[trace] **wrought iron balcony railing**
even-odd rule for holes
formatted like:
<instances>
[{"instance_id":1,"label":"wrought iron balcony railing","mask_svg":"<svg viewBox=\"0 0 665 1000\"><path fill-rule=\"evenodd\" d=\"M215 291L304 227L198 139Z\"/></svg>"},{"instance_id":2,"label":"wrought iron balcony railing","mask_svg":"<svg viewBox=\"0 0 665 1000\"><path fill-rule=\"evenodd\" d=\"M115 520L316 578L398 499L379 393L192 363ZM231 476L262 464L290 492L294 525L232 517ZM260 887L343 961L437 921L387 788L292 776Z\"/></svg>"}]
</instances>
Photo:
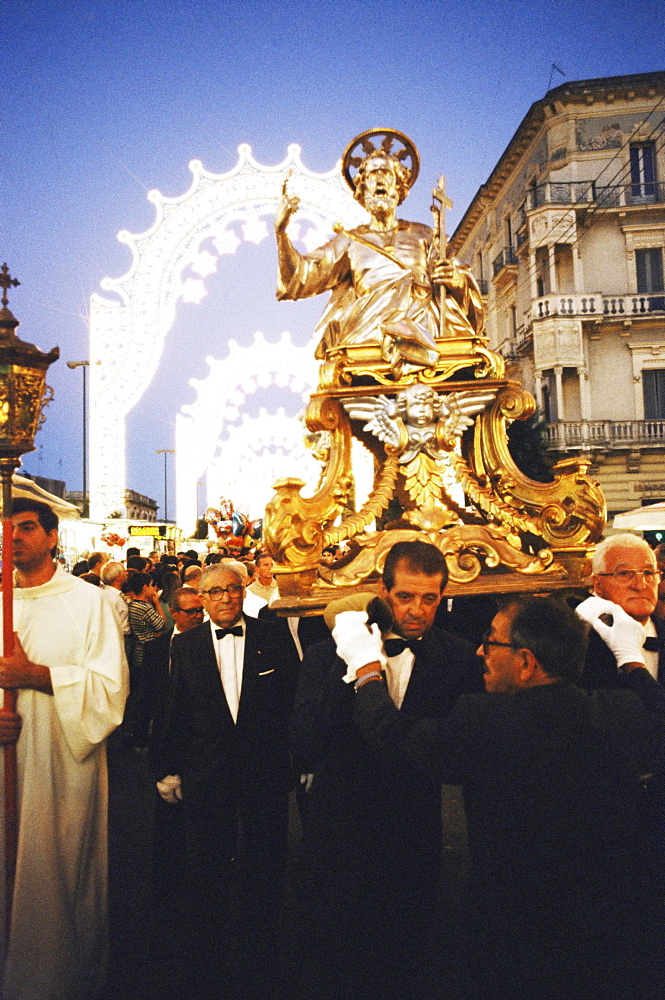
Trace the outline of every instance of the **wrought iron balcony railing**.
<instances>
[{"instance_id":1,"label":"wrought iron balcony railing","mask_svg":"<svg viewBox=\"0 0 665 1000\"><path fill-rule=\"evenodd\" d=\"M518 265L518 259L515 253L511 247L506 247L496 257L493 262L493 276L496 277L503 268L510 265Z\"/></svg>"},{"instance_id":2,"label":"wrought iron balcony railing","mask_svg":"<svg viewBox=\"0 0 665 1000\"><path fill-rule=\"evenodd\" d=\"M605 185L590 181L549 182L527 190L524 204L527 211L549 204L588 204L606 208L659 203L665 202L665 184L654 182L646 182L617 185Z\"/></svg>"}]
</instances>

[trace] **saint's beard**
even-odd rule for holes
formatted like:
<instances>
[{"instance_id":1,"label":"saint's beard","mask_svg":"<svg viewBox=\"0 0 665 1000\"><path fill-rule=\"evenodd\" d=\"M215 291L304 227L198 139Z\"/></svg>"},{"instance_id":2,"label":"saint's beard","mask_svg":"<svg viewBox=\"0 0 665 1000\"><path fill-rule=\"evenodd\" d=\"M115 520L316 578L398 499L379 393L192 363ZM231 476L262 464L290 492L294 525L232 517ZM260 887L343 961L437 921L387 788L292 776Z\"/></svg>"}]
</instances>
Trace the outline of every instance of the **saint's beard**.
<instances>
[{"instance_id":1,"label":"saint's beard","mask_svg":"<svg viewBox=\"0 0 665 1000\"><path fill-rule=\"evenodd\" d=\"M380 220L384 219L397 209L398 200L395 196L385 195L366 195L364 201L364 206L369 213Z\"/></svg>"}]
</instances>

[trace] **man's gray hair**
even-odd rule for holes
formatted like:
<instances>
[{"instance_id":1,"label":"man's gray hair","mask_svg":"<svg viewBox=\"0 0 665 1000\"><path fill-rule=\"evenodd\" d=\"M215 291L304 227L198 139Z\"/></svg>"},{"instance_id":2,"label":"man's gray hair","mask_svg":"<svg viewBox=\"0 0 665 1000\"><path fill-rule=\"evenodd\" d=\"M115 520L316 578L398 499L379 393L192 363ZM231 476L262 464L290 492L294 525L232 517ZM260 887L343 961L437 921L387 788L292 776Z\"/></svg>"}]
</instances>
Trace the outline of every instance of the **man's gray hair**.
<instances>
[{"instance_id":1,"label":"man's gray hair","mask_svg":"<svg viewBox=\"0 0 665 1000\"><path fill-rule=\"evenodd\" d=\"M604 539L597 547L594 554L592 562L592 573L596 575L606 571L608 557L615 548L632 548L651 555L655 561L655 557L651 548L643 538L627 533L622 533L610 536Z\"/></svg>"},{"instance_id":2,"label":"man's gray hair","mask_svg":"<svg viewBox=\"0 0 665 1000\"><path fill-rule=\"evenodd\" d=\"M247 584L247 571L244 565L238 561L234 560L229 560L222 563L217 563L204 568L199 582L201 592L209 579L227 570L233 573L243 587Z\"/></svg>"},{"instance_id":3,"label":"man's gray hair","mask_svg":"<svg viewBox=\"0 0 665 1000\"><path fill-rule=\"evenodd\" d=\"M125 568L122 563L115 561L109 561L104 564L100 572L101 579L104 584L112 584L121 574L125 572Z\"/></svg>"}]
</instances>

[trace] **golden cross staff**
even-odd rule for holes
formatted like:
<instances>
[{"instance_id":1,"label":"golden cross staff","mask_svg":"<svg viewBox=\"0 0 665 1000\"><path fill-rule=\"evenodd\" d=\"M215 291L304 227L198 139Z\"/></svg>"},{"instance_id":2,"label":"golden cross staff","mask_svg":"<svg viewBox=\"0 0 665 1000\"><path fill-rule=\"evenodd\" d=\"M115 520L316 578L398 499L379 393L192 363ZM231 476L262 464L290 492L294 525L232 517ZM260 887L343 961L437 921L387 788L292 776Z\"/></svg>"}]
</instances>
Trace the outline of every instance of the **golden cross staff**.
<instances>
[{"instance_id":1,"label":"golden cross staff","mask_svg":"<svg viewBox=\"0 0 665 1000\"><path fill-rule=\"evenodd\" d=\"M433 202L432 209L435 221L435 242L438 253L438 262L444 262L447 256L447 241L445 219L446 208L452 209L453 205L452 201L446 197L445 182L445 174L438 177L437 185L432 192ZM439 334L442 339L446 337L446 301L445 286L439 285L439 311L440 317Z\"/></svg>"}]
</instances>

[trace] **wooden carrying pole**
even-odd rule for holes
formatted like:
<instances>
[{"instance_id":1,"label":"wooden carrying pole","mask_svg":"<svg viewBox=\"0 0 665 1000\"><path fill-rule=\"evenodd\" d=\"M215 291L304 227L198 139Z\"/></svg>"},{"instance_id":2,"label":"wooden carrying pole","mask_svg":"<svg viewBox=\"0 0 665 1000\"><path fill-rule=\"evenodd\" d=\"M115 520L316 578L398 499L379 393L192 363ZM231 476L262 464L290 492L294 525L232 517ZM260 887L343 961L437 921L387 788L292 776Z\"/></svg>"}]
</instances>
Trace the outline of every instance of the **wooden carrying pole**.
<instances>
[{"instance_id":1,"label":"wooden carrying pole","mask_svg":"<svg viewBox=\"0 0 665 1000\"><path fill-rule=\"evenodd\" d=\"M2 479L2 600L3 622L3 656L11 656L14 648L13 602L13 525L11 514L13 464L2 462L0 468ZM13 742L4 745L5 869L5 896L6 912L5 929L8 938L10 929L15 871L16 867L18 818L17 811L17 743ZM15 690L5 689L1 712L16 713L17 694Z\"/></svg>"},{"instance_id":2,"label":"wooden carrying pole","mask_svg":"<svg viewBox=\"0 0 665 1000\"><path fill-rule=\"evenodd\" d=\"M0 267L0 287L2 291L0 314L0 381L2 389L3 409L0 424L0 476L2 484L3 520L2 583L3 605L3 656L8 657L14 653L13 604L13 526L11 515L13 473L20 463L22 455L34 450L33 444L45 398L45 377L48 366L60 356L57 347L47 354L17 337L16 332L19 322L8 308L8 290L21 284L10 273L6 263ZM16 863L18 818L17 799L17 762L16 741L4 745L6 907L7 911L6 930L9 935ZM17 691L5 689L1 713L16 714Z\"/></svg>"}]
</instances>

